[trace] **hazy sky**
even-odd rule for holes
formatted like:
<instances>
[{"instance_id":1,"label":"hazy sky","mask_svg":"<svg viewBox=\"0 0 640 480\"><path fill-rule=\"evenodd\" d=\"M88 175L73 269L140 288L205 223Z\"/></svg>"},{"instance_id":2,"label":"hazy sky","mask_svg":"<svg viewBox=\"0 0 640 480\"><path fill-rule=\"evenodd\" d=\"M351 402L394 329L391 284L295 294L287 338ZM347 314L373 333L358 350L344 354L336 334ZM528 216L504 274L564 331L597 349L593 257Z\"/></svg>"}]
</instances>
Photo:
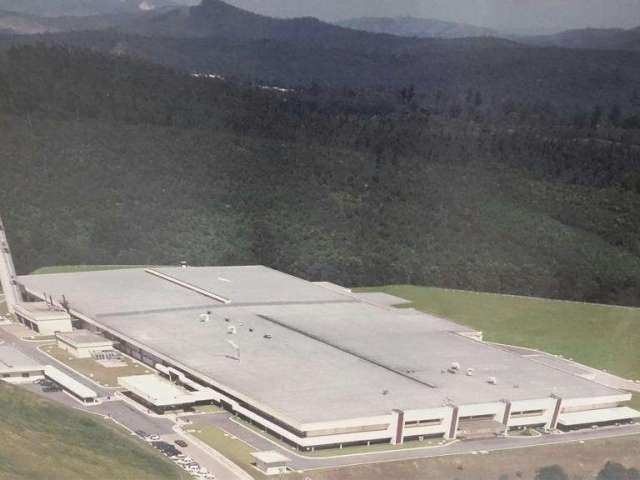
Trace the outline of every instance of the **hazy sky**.
<instances>
[{"instance_id":1,"label":"hazy sky","mask_svg":"<svg viewBox=\"0 0 640 480\"><path fill-rule=\"evenodd\" d=\"M517 31L556 30L587 27L619 27L630 28L640 25L640 0L227 0L228 2L249 10L274 16L315 16L325 20L333 20L359 16L390 16L409 15L463 22L505 30Z\"/></svg>"}]
</instances>

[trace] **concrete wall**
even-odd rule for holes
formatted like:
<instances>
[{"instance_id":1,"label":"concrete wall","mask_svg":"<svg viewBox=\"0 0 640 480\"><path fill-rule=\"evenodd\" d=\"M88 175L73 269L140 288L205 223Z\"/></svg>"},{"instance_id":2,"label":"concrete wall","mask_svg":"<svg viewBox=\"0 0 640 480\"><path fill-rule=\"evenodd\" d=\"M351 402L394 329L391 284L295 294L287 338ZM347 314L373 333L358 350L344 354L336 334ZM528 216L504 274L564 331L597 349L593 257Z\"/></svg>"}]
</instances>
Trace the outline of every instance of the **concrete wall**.
<instances>
[{"instance_id":1,"label":"concrete wall","mask_svg":"<svg viewBox=\"0 0 640 480\"><path fill-rule=\"evenodd\" d=\"M114 349L112 345L93 346L89 346L75 347L66 343L58 338L57 341L57 346L61 349L68 352L74 356L78 358L91 358L91 353L94 352L110 351Z\"/></svg>"},{"instance_id":2,"label":"concrete wall","mask_svg":"<svg viewBox=\"0 0 640 480\"><path fill-rule=\"evenodd\" d=\"M621 393L618 395L599 397L583 398L563 399L561 412L566 413L580 411L615 407L624 402L630 401L632 397L632 393Z\"/></svg>"},{"instance_id":3,"label":"concrete wall","mask_svg":"<svg viewBox=\"0 0 640 480\"><path fill-rule=\"evenodd\" d=\"M511 414L508 423L508 427L518 427L544 424L545 428L550 428L557 399L550 397L545 399L520 401L514 401L511 405ZM514 413L529 411L534 411L541 410L541 414L533 416L515 416Z\"/></svg>"},{"instance_id":4,"label":"concrete wall","mask_svg":"<svg viewBox=\"0 0 640 480\"><path fill-rule=\"evenodd\" d=\"M0 380L3 381L14 384L26 383L30 383L37 379L44 378L44 373L42 369L15 369L8 371L4 371L0 372ZM29 375L26 377L23 375Z\"/></svg>"},{"instance_id":5,"label":"concrete wall","mask_svg":"<svg viewBox=\"0 0 640 480\"><path fill-rule=\"evenodd\" d=\"M54 335L56 331L62 332L71 332L72 330L71 319L61 319L59 320L41 321L37 323L38 328L41 335L47 335L45 336Z\"/></svg>"},{"instance_id":6,"label":"concrete wall","mask_svg":"<svg viewBox=\"0 0 640 480\"><path fill-rule=\"evenodd\" d=\"M449 432L453 415L453 407L440 407L440 408L417 410L409 410L405 411L404 422L405 422L404 431L404 438L418 436L427 436L442 435L446 436ZM417 425L414 426L406 424L411 422L436 420L441 419L441 423L432 425L427 424L423 426Z\"/></svg>"}]
</instances>

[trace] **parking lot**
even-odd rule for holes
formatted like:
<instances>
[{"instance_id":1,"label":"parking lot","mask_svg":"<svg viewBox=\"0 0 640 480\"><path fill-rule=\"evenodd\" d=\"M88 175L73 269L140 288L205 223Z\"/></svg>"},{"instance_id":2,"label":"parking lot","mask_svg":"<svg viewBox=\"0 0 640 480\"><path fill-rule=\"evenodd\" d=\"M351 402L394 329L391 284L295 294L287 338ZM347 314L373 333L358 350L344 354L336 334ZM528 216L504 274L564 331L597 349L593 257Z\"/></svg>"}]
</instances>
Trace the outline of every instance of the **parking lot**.
<instances>
[{"instance_id":1,"label":"parking lot","mask_svg":"<svg viewBox=\"0 0 640 480\"><path fill-rule=\"evenodd\" d=\"M211 454L193 443L189 440L175 433L161 435L151 434L144 430L138 430L134 433L160 451L178 465L189 473L195 478L201 480L238 480L237 473L228 468L222 463L214 458Z\"/></svg>"}]
</instances>

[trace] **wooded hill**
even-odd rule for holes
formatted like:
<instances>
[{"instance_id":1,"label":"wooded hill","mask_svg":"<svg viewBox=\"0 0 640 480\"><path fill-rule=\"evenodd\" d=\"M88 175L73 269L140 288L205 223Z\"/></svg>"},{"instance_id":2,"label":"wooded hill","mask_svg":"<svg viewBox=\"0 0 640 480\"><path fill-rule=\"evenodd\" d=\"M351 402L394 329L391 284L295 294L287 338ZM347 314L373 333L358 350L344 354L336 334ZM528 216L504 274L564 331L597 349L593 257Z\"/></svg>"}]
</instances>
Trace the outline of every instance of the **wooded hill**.
<instances>
[{"instance_id":1,"label":"wooded hill","mask_svg":"<svg viewBox=\"0 0 640 480\"><path fill-rule=\"evenodd\" d=\"M489 108L481 92L471 91L464 97L432 97L407 87L370 90L324 88L317 85L287 93L222 81L195 77L142 62L83 50L38 45L7 49L0 55L0 203L19 271L24 272L50 264L174 264L184 259L193 264L264 264L314 280L328 280L347 285L410 283L640 305L640 155L637 129L619 129L616 112L590 112L585 124L553 122L537 110Z\"/></svg>"}]
</instances>

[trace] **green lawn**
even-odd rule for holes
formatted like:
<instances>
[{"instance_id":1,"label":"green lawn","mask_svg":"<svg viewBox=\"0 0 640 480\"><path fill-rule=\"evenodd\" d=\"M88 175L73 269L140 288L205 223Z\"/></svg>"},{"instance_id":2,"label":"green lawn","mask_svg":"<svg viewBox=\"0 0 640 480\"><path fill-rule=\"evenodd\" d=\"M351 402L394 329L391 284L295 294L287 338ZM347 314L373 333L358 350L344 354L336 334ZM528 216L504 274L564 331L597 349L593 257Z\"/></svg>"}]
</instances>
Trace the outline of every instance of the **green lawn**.
<instances>
[{"instance_id":1,"label":"green lawn","mask_svg":"<svg viewBox=\"0 0 640 480\"><path fill-rule=\"evenodd\" d=\"M253 468L254 459L251 455L256 449L236 438L232 438L224 431L214 426L200 423L194 423L184 430L201 440L208 445L242 468L255 478L261 479L266 477Z\"/></svg>"},{"instance_id":2,"label":"green lawn","mask_svg":"<svg viewBox=\"0 0 640 480\"><path fill-rule=\"evenodd\" d=\"M604 369L628 379L640 379L640 309L502 295L411 286L388 286L376 288L363 289L363 291L381 291L404 298L413 302L410 306L428 313L444 317L483 331L485 340L534 348L555 354L560 354L592 367Z\"/></svg>"},{"instance_id":3,"label":"green lawn","mask_svg":"<svg viewBox=\"0 0 640 480\"><path fill-rule=\"evenodd\" d=\"M31 273L34 274L44 274L65 273L91 271L97 271L112 270L134 268L144 268L148 266L136 265L62 265L58 266L52 266L39 268Z\"/></svg>"},{"instance_id":4,"label":"green lawn","mask_svg":"<svg viewBox=\"0 0 640 480\"><path fill-rule=\"evenodd\" d=\"M4 296L0 293L0 311L0 315L6 315L8 312L5 300L4 301ZM0 288L0 292L3 291Z\"/></svg>"},{"instance_id":5,"label":"green lawn","mask_svg":"<svg viewBox=\"0 0 640 480\"><path fill-rule=\"evenodd\" d=\"M154 480L185 479L190 478L158 453L114 425L100 418L58 405L40 398L31 393L0 381L0 480L7 480L108 480L112 479L127 480Z\"/></svg>"},{"instance_id":6,"label":"green lawn","mask_svg":"<svg viewBox=\"0 0 640 480\"><path fill-rule=\"evenodd\" d=\"M140 363L124 356L123 361L128 365L120 367L108 368L101 365L92 358L78 358L74 357L69 353L61 349L54 345L41 346L41 350L73 369L91 378L98 383L106 387L118 387L117 377L147 374L154 372Z\"/></svg>"}]
</instances>

